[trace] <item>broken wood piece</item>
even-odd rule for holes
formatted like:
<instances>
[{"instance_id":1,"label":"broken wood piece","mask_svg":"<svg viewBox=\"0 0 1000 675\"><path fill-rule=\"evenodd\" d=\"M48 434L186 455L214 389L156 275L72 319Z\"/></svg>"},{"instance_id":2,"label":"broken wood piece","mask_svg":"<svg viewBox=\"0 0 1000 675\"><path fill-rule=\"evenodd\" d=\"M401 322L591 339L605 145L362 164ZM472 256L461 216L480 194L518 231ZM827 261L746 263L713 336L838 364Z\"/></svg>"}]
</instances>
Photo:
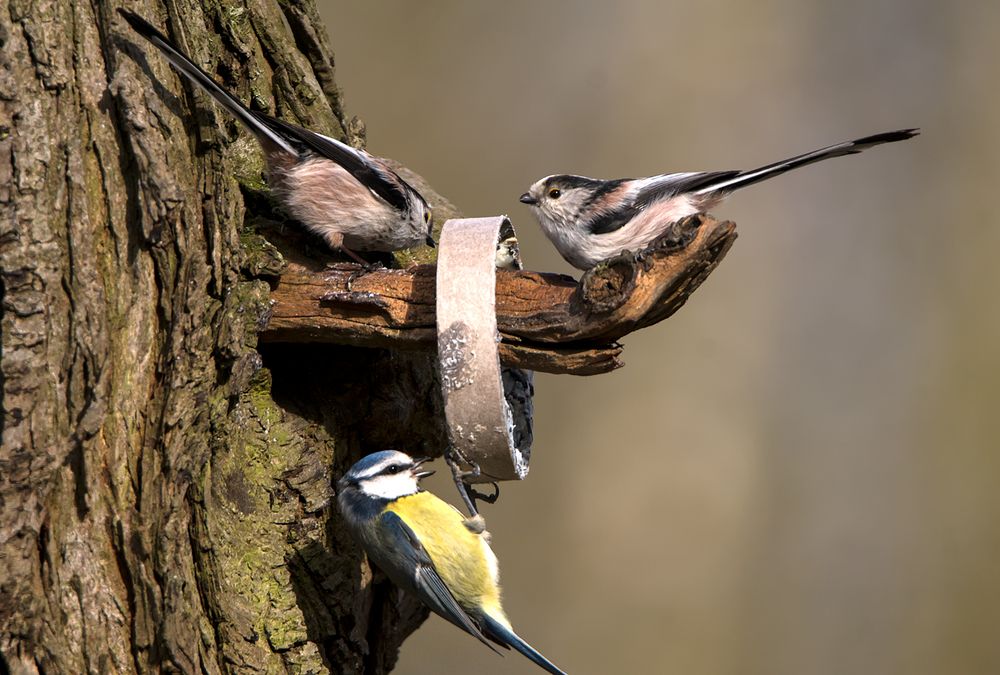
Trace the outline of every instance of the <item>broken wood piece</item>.
<instances>
[{"instance_id":1,"label":"broken wood piece","mask_svg":"<svg viewBox=\"0 0 1000 675\"><path fill-rule=\"evenodd\" d=\"M657 323L672 315L720 262L736 238L735 224L698 214L677 222L640 254L623 253L584 273L579 281L564 275L523 271L497 271L496 287L497 321L502 340L500 353L503 364L545 372L587 375L611 371L623 365L618 340L633 331ZM320 342L401 349L434 349L436 342L435 315L436 267L420 264L404 270L381 269L365 272L357 265L340 263L328 267L303 255L293 246L268 234L268 238L289 261L270 292L273 305L270 320L260 334L263 341Z\"/></svg>"}]
</instances>

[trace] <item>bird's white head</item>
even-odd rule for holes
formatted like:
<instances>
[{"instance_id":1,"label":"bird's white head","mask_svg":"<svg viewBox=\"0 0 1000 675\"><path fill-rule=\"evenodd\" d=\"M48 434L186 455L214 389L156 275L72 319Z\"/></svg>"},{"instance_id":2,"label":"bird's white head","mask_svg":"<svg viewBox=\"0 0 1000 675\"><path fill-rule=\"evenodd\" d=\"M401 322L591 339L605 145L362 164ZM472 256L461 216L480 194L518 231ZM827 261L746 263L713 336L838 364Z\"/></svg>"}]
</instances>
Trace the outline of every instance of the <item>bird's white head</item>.
<instances>
[{"instance_id":1,"label":"bird's white head","mask_svg":"<svg viewBox=\"0 0 1000 675\"><path fill-rule=\"evenodd\" d=\"M419 467L428 462L428 458L415 459L402 452L391 450L385 450L368 455L357 462L338 482L339 491L354 490L365 496L376 499L385 499L392 500L419 492L419 480L435 473L432 471L419 471Z\"/></svg>"},{"instance_id":2,"label":"bird's white head","mask_svg":"<svg viewBox=\"0 0 1000 675\"><path fill-rule=\"evenodd\" d=\"M431 207L416 189L404 183L404 188L407 194L407 216L409 220L409 226L414 231L415 239L421 239L420 243L424 243L431 247L435 247L436 243L433 237L433 213Z\"/></svg>"},{"instance_id":3,"label":"bird's white head","mask_svg":"<svg viewBox=\"0 0 1000 675\"><path fill-rule=\"evenodd\" d=\"M596 200L606 194L608 182L581 176L567 175L551 175L536 181L528 191L520 196L520 201L530 206L543 228L547 232L576 228L581 220L588 219Z\"/></svg>"},{"instance_id":4,"label":"bird's white head","mask_svg":"<svg viewBox=\"0 0 1000 675\"><path fill-rule=\"evenodd\" d=\"M630 217L626 212L627 202L624 198L629 193L634 182L630 179L602 180L572 175L551 175L536 181L527 192L521 195L520 201L531 207L544 233L564 258L573 265L581 269L589 269L599 260L617 252L607 253L603 251L594 252L596 227L610 216L620 215Z\"/></svg>"}]
</instances>

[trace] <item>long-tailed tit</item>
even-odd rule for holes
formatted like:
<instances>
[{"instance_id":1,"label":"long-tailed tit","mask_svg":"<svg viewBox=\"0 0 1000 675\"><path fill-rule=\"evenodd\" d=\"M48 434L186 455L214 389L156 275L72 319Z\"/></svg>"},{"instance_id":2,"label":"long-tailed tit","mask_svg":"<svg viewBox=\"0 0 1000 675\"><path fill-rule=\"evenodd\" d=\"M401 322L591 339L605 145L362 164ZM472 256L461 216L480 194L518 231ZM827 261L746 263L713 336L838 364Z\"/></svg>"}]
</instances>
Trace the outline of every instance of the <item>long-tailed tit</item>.
<instances>
[{"instance_id":1,"label":"long-tailed tit","mask_svg":"<svg viewBox=\"0 0 1000 675\"><path fill-rule=\"evenodd\" d=\"M261 144L266 159L268 183L290 215L326 241L330 247L357 258L351 251L392 251L425 243L435 245L431 233L431 210L424 198L381 159L337 140L249 109L219 85L150 23L133 12L119 8L120 13L134 30L160 50L174 68L202 89L250 130Z\"/></svg>"},{"instance_id":2,"label":"long-tailed tit","mask_svg":"<svg viewBox=\"0 0 1000 675\"><path fill-rule=\"evenodd\" d=\"M796 168L831 158L857 153L880 144L906 140L918 134L919 129L905 129L870 136L834 145L748 171L732 170L728 171L675 173L635 179L602 180L573 175L550 175L536 182L519 199L531 207L543 231L564 258L575 267L585 270L623 251L637 251L643 249L665 231L670 224L686 216L704 212L715 206L737 189L763 181Z\"/></svg>"}]
</instances>

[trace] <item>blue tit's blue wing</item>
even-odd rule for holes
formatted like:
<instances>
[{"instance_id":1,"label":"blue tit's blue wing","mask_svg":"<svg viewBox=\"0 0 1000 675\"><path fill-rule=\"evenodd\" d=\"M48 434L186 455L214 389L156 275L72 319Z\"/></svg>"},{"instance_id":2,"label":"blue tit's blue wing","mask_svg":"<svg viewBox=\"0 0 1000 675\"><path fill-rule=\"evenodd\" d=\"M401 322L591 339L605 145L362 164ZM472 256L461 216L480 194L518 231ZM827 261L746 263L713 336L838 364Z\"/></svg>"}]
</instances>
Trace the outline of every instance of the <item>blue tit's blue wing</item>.
<instances>
[{"instance_id":1,"label":"blue tit's blue wing","mask_svg":"<svg viewBox=\"0 0 1000 675\"><path fill-rule=\"evenodd\" d=\"M411 528L397 514L390 511L381 516L381 531L390 539L386 543L403 562L408 572L409 580L418 596L436 613L476 637L493 650L497 651L457 601L437 572L428 554Z\"/></svg>"},{"instance_id":2,"label":"blue tit's blue wing","mask_svg":"<svg viewBox=\"0 0 1000 675\"><path fill-rule=\"evenodd\" d=\"M253 111L254 117L281 134L291 142L301 146L313 153L331 160L342 167L362 184L395 208L401 211L407 211L409 204L405 190L408 185L387 167L381 166L365 153L334 139L259 112Z\"/></svg>"}]
</instances>

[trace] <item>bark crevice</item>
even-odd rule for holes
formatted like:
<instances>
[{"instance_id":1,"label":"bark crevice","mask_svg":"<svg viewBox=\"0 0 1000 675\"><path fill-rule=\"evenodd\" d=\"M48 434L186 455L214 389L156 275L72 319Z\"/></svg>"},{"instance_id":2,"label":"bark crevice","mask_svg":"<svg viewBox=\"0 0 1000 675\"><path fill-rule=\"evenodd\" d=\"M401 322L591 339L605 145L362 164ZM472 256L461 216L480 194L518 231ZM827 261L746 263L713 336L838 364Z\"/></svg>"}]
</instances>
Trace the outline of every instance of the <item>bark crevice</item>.
<instances>
[{"instance_id":1,"label":"bark crevice","mask_svg":"<svg viewBox=\"0 0 1000 675\"><path fill-rule=\"evenodd\" d=\"M160 670L213 673L286 670L361 673L372 656L387 671L401 642L424 618L420 607L394 595L374 596L370 570L332 510L332 478L363 453L389 445L437 455L443 446L432 364L426 357L344 347L310 350L257 347L257 335L269 311L268 266L248 268L255 217L278 218L261 190L261 158L244 131L187 86L104 5L57 0L38 6L13 1L0 22L4 51L0 69L0 305L0 560L0 672L133 672ZM348 127L333 78L333 59L312 3L266 0L241 13L148 1L133 7L169 32L183 26L181 43L247 102L342 136ZM375 648L365 639L373 616L381 616Z\"/></svg>"}]
</instances>

